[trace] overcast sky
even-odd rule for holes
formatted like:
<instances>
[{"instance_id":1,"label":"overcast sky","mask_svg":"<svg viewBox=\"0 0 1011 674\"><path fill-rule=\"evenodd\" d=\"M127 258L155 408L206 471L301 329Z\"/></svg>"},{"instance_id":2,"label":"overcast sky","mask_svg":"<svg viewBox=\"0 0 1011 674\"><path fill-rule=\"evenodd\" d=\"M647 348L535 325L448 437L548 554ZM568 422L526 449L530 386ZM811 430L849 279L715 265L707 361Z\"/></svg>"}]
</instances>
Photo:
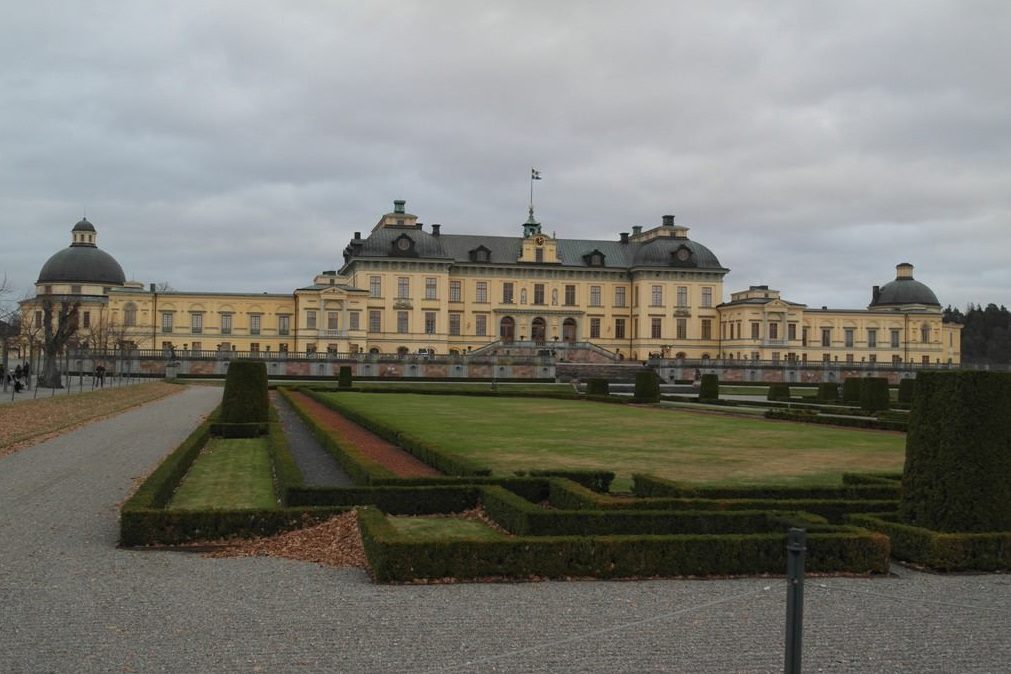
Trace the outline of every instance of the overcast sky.
<instances>
[{"instance_id":1,"label":"overcast sky","mask_svg":"<svg viewBox=\"0 0 1011 674\"><path fill-rule=\"evenodd\" d=\"M543 171L535 193L538 219L559 237L613 239L634 225L654 226L669 212L730 269L724 293L767 283L792 301L842 308L866 307L872 286L894 279L896 263L908 261L944 304L1011 303L1011 1L799 2L248 2L34 2L7 3L0 26L0 268L19 297L30 291L46 258L70 243L70 229L83 213L98 227L99 246L117 258L130 278L190 290L291 292L322 269L335 269L353 231L368 231L398 197L425 223L442 223L443 232L517 236L526 217L530 166Z\"/></svg>"}]
</instances>

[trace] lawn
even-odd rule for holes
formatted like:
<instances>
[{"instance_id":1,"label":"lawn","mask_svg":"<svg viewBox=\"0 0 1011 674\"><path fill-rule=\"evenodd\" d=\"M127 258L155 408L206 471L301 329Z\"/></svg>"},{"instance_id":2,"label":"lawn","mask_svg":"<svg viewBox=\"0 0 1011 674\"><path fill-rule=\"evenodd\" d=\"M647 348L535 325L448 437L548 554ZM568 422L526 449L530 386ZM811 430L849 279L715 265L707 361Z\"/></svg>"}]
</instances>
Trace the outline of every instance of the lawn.
<instances>
[{"instance_id":1,"label":"lawn","mask_svg":"<svg viewBox=\"0 0 1011 674\"><path fill-rule=\"evenodd\" d=\"M277 505L274 494L271 463L265 438L239 439L226 439L212 438L204 448L177 489L169 507L175 509L271 508Z\"/></svg>"},{"instance_id":2,"label":"lawn","mask_svg":"<svg viewBox=\"0 0 1011 674\"><path fill-rule=\"evenodd\" d=\"M398 534L404 540L417 541L429 541L435 539L441 541L466 539L495 540L505 538L505 535L493 529L482 522L468 519L447 517L387 517L389 523L397 530Z\"/></svg>"},{"instance_id":3,"label":"lawn","mask_svg":"<svg viewBox=\"0 0 1011 674\"><path fill-rule=\"evenodd\" d=\"M419 438L487 465L498 475L533 469L605 469L618 473L612 491L629 490L632 473L639 472L699 484L789 484L822 485L838 484L842 472L856 471L895 472L903 468L905 436L899 433L838 428L800 423L743 418L673 409L625 406L585 401L397 394L328 393L361 414L386 421Z\"/></svg>"}]
</instances>

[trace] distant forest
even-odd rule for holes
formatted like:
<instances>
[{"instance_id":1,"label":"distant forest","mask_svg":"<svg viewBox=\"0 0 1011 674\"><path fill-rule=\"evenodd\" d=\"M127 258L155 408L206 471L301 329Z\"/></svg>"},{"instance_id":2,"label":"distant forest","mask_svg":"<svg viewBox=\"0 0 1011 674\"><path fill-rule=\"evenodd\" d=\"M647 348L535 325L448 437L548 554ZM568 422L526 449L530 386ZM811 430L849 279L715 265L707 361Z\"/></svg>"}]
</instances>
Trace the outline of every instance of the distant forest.
<instances>
[{"instance_id":1,"label":"distant forest","mask_svg":"<svg viewBox=\"0 0 1011 674\"><path fill-rule=\"evenodd\" d=\"M988 364L1011 364L1011 313L1004 305L998 306L992 303L985 307L969 304L966 313L948 306L943 313L944 322L960 322L963 326L961 341L961 357L963 363Z\"/></svg>"}]
</instances>

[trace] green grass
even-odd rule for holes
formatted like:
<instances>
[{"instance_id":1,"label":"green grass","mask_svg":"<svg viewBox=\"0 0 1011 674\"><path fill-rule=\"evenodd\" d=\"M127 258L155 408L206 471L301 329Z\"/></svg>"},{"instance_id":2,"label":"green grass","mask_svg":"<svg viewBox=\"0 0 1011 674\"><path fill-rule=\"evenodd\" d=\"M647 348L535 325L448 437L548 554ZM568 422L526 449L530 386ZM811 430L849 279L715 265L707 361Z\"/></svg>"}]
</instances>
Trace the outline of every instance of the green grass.
<instances>
[{"instance_id":1,"label":"green grass","mask_svg":"<svg viewBox=\"0 0 1011 674\"><path fill-rule=\"evenodd\" d=\"M584 401L397 394L329 393L361 414L395 424L407 433L491 467L495 474L510 474L518 470L557 469L604 469L618 473L612 491L629 490L632 473L639 472L697 484L788 484L821 485L838 484L843 471L897 472L903 469L905 437L901 434L728 416L673 409L634 407Z\"/></svg>"},{"instance_id":2,"label":"green grass","mask_svg":"<svg viewBox=\"0 0 1011 674\"><path fill-rule=\"evenodd\" d=\"M421 517L387 517L390 523L403 538L411 541L475 539L488 540L502 539L506 536L481 522L473 520L442 517L437 518Z\"/></svg>"},{"instance_id":3,"label":"green grass","mask_svg":"<svg viewBox=\"0 0 1011 674\"><path fill-rule=\"evenodd\" d=\"M190 509L271 508L277 505L273 490L272 471L266 438L238 439L226 439L212 438L195 461L174 495L169 507L175 509Z\"/></svg>"}]
</instances>

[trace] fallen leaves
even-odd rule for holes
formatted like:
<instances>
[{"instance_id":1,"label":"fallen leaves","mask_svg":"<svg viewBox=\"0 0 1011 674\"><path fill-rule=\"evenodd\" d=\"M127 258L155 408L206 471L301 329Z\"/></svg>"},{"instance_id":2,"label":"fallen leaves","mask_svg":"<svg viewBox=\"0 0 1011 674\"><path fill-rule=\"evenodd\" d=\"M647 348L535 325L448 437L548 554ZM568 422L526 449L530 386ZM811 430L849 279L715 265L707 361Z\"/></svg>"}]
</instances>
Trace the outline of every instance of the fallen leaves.
<instances>
[{"instance_id":1,"label":"fallen leaves","mask_svg":"<svg viewBox=\"0 0 1011 674\"><path fill-rule=\"evenodd\" d=\"M319 524L302 529L286 532L270 537L253 539L230 543L225 547L206 554L209 558L271 556L310 562L337 567L367 568L367 563L357 521L357 511L349 511Z\"/></svg>"}]
</instances>

